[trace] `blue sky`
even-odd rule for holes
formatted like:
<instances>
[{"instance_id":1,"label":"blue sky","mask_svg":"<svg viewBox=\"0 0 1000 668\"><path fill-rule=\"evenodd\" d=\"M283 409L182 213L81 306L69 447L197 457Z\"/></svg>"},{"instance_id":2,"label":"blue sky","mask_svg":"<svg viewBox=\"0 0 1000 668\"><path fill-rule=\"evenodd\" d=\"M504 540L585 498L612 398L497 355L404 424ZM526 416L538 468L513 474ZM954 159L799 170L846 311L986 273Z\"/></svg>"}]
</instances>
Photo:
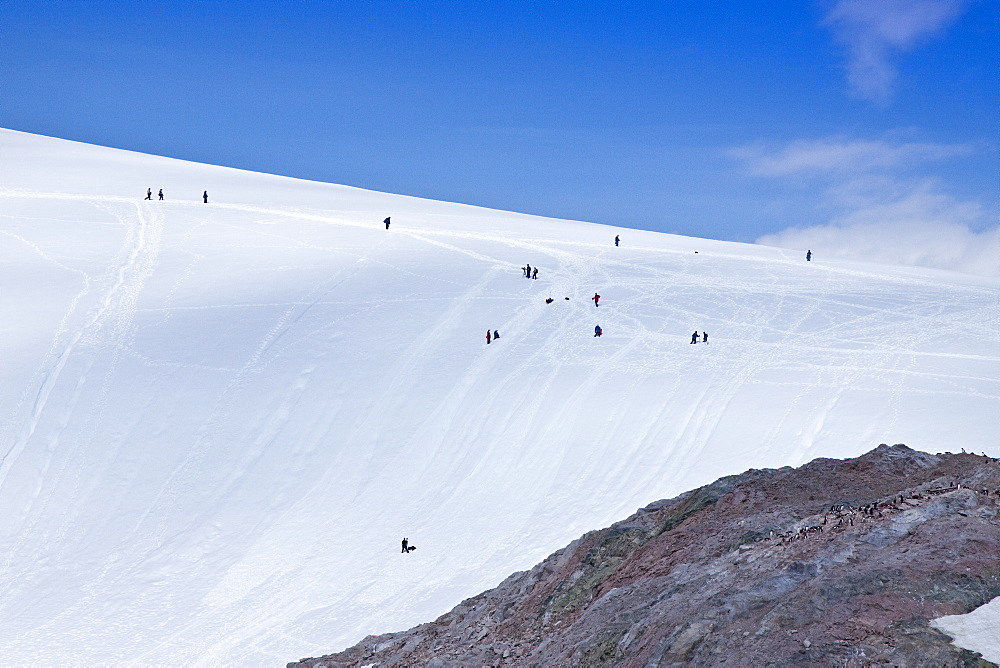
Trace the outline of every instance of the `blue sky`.
<instances>
[{"instance_id":1,"label":"blue sky","mask_svg":"<svg viewBox=\"0 0 1000 668\"><path fill-rule=\"evenodd\" d=\"M983 0L914 0L575 2L21 2L0 0L0 127L204 162L529 213L739 241L815 229L830 234L891 219L898 225L960 226L973 246L996 231L1000 182L998 139L1000 3Z\"/></svg>"}]
</instances>

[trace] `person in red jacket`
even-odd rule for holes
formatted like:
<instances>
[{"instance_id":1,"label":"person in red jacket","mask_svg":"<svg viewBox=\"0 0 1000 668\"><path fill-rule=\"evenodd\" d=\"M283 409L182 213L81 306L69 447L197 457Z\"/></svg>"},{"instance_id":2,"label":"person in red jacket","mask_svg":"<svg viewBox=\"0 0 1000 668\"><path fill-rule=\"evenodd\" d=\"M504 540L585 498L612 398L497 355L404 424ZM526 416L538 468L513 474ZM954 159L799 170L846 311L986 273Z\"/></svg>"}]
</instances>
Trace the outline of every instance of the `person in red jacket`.
<instances>
[{"instance_id":1,"label":"person in red jacket","mask_svg":"<svg viewBox=\"0 0 1000 668\"><path fill-rule=\"evenodd\" d=\"M592 299L595 303L595 307L599 307L599 303L600 295L596 293Z\"/></svg>"},{"instance_id":2,"label":"person in red jacket","mask_svg":"<svg viewBox=\"0 0 1000 668\"><path fill-rule=\"evenodd\" d=\"M488 329L486 333L486 343L489 344L490 344L491 340L491 331Z\"/></svg>"}]
</instances>

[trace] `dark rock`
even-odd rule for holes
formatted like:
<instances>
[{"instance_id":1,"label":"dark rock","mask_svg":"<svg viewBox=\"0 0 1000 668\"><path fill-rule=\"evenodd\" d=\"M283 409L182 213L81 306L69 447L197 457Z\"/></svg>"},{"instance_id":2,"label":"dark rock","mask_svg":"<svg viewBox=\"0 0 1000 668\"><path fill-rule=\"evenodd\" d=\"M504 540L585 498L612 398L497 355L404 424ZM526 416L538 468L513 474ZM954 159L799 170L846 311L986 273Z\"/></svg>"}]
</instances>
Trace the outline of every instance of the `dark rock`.
<instances>
[{"instance_id":1,"label":"dark rock","mask_svg":"<svg viewBox=\"0 0 1000 668\"><path fill-rule=\"evenodd\" d=\"M704 665L985 666L994 665L952 644L928 622L942 615L966 613L1000 595L1000 548L999 497L972 490L1000 489L1000 465L991 458L968 454L935 456L884 443L864 456L847 460L818 459L797 469L752 470L643 508L633 516L606 529L588 533L528 571L512 575L496 588L466 601L436 621L405 632L370 637L343 652L288 665L312 668L350 666L633 666Z\"/></svg>"}]
</instances>

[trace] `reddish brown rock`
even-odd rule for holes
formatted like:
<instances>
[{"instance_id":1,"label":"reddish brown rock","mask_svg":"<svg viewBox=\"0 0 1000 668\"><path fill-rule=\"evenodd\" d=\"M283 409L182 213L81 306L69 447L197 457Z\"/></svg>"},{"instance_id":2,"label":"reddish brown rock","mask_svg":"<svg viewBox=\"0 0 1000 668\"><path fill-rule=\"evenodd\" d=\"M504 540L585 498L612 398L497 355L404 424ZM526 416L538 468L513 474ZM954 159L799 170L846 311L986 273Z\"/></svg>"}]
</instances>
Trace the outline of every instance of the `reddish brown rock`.
<instances>
[{"instance_id":1,"label":"reddish brown rock","mask_svg":"<svg viewBox=\"0 0 1000 668\"><path fill-rule=\"evenodd\" d=\"M927 624L934 617L968 612L1000 594L1000 462L985 456L919 453L901 445L883 446L852 460L818 459L797 469L753 470L651 505L607 529L588 533L529 571L514 574L496 588L466 601L435 621L404 632L369 637L344 652L288 664L293 667L386 666L655 666L690 665L985 666L994 665L950 644L950 639Z\"/></svg>"}]
</instances>

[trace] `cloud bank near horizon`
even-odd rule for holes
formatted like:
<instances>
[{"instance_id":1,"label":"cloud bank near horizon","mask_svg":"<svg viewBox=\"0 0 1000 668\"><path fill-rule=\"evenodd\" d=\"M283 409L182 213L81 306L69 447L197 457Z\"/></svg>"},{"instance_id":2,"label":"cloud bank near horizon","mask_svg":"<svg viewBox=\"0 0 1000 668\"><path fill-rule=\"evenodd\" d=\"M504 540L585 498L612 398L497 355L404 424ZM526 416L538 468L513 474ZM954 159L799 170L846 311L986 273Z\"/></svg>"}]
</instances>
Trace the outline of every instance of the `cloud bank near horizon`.
<instances>
[{"instance_id":1,"label":"cloud bank near horizon","mask_svg":"<svg viewBox=\"0 0 1000 668\"><path fill-rule=\"evenodd\" d=\"M793 227L757 238L756 243L789 248L810 249L819 256L829 256L887 263L938 268L1000 278L1000 225L979 202L960 199L944 191L939 180L925 176L902 176L926 163L972 154L973 147L962 145L826 138L808 141L796 141L780 147L770 147L760 143L733 149L729 155L743 163L749 175L818 187L818 209L829 212L827 220L817 224Z\"/></svg>"},{"instance_id":2,"label":"cloud bank near horizon","mask_svg":"<svg viewBox=\"0 0 1000 668\"><path fill-rule=\"evenodd\" d=\"M811 249L818 257L829 256L885 263L946 269L966 273L1000 278L1000 226L977 231L971 226L982 218L982 208L976 203L962 202L928 188L919 188L898 200L869 206L835 218L828 223L800 228L790 228L758 239L755 243L788 248Z\"/></svg>"},{"instance_id":3,"label":"cloud bank near horizon","mask_svg":"<svg viewBox=\"0 0 1000 668\"><path fill-rule=\"evenodd\" d=\"M834 37L847 51L847 78L852 94L859 98L886 105L894 93L898 55L912 50L924 40L946 29L966 8L968 0L839 0L831 8L821 25L830 29Z\"/></svg>"}]
</instances>

